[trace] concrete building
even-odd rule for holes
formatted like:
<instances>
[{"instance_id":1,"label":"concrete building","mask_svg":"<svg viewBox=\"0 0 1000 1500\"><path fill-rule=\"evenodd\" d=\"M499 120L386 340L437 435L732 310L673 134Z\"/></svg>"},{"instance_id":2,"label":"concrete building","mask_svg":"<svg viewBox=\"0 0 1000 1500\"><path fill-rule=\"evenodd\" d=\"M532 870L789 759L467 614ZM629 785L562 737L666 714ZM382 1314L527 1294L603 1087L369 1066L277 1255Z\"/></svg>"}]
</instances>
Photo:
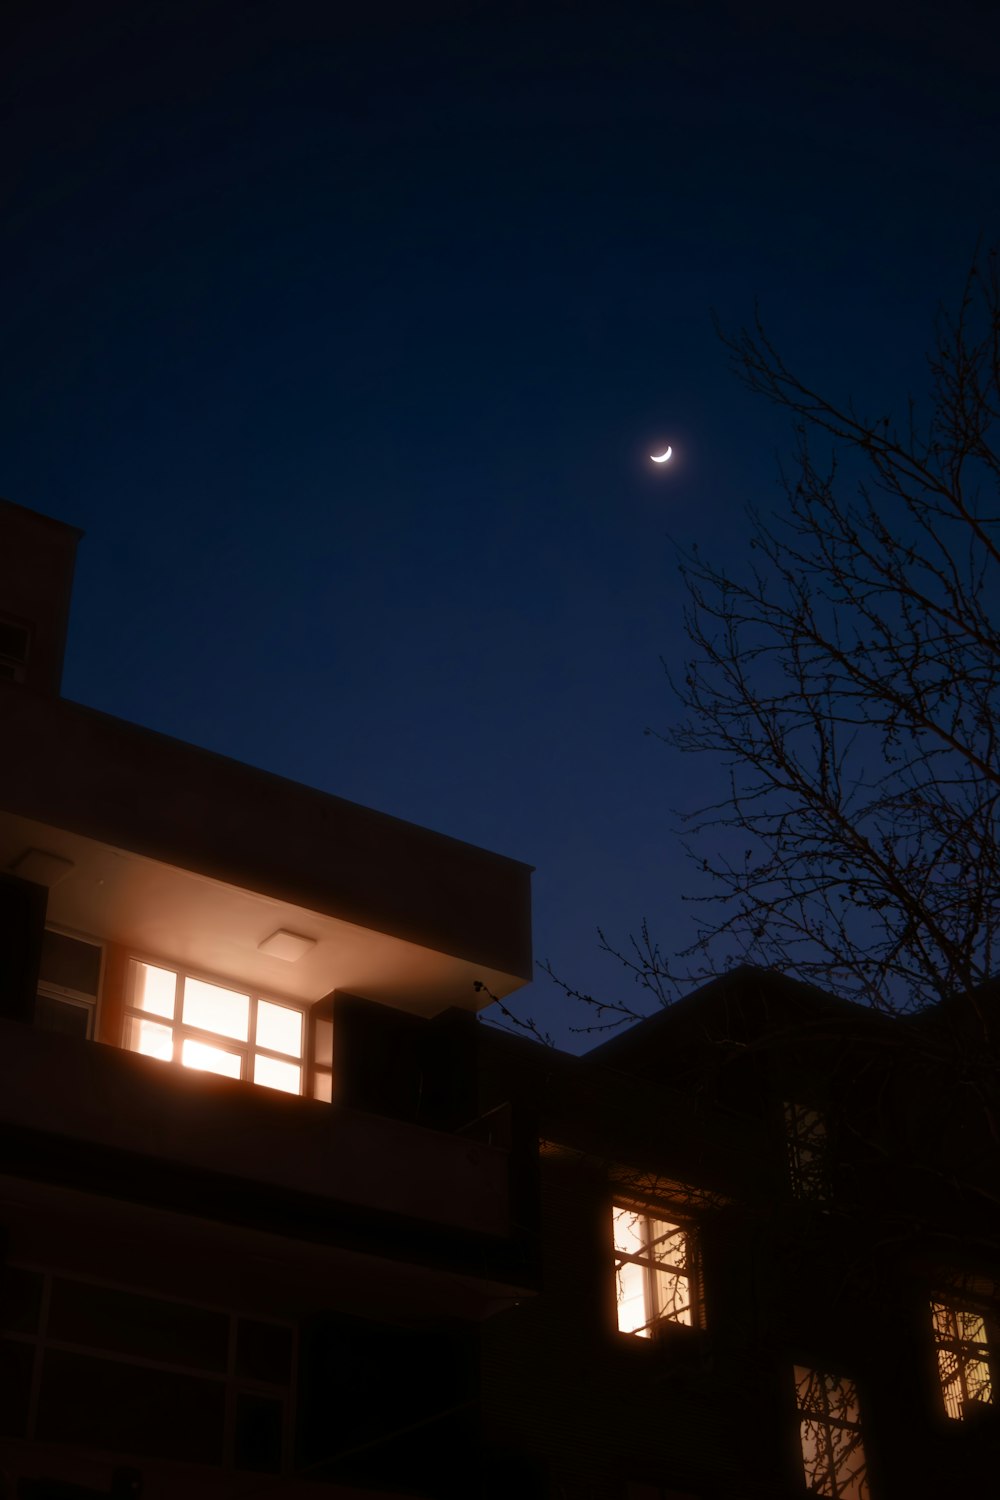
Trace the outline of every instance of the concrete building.
<instances>
[{"instance_id":1,"label":"concrete building","mask_svg":"<svg viewBox=\"0 0 1000 1500\"><path fill-rule=\"evenodd\" d=\"M578 1059L479 1025L475 1012L491 995L508 996L531 976L529 868L68 702L58 695L77 531L6 503L0 510L0 1458L8 1500L120 1497L521 1497L551 1500L908 1500L923 1494L991 1494L1000 1453L991 1382L999 1351L1000 1226L994 993L896 1022L757 970L738 970Z\"/></svg>"},{"instance_id":2,"label":"concrete building","mask_svg":"<svg viewBox=\"0 0 1000 1500\"><path fill-rule=\"evenodd\" d=\"M356 1467L394 1478L393 1432L404 1434L406 1484L446 1486L468 1447L478 1411L469 1360L470 1330L523 1293L531 1259L513 1213L519 1167L509 1120L476 1121L473 1084L453 1071L451 1034L493 993L507 995L531 975L528 868L82 707L58 696L77 531L6 503L0 510L0 1010L0 1106L5 1330L1 1350L3 1470L19 1495L41 1479L108 1490L114 1470L138 1462L146 1495L234 1495L234 1474L281 1476L279 1491L339 1494ZM404 1122L353 1104L370 1063L352 1061L350 1002L333 1046L334 1013L345 995L428 1020L420 1098Z\"/></svg>"}]
</instances>

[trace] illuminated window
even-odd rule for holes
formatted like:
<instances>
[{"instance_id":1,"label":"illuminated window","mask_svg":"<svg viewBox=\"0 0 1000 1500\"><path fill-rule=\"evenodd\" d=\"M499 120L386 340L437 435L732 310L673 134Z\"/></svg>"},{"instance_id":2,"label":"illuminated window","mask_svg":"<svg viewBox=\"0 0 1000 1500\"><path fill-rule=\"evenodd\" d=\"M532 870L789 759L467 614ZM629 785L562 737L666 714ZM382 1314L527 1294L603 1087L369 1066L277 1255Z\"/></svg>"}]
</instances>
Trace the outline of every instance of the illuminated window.
<instances>
[{"instance_id":1,"label":"illuminated window","mask_svg":"<svg viewBox=\"0 0 1000 1500\"><path fill-rule=\"evenodd\" d=\"M125 1047L145 1055L296 1094L303 1092L304 1013L300 1008L190 976L158 965L133 959L130 965L130 984L125 1023Z\"/></svg>"},{"instance_id":2,"label":"illuminated window","mask_svg":"<svg viewBox=\"0 0 1000 1500\"><path fill-rule=\"evenodd\" d=\"M856 1389L853 1381L808 1368L795 1366L796 1393L804 1477L810 1493L839 1500L870 1500Z\"/></svg>"},{"instance_id":3,"label":"illuminated window","mask_svg":"<svg viewBox=\"0 0 1000 1500\"><path fill-rule=\"evenodd\" d=\"M931 1311L939 1374L946 1413L952 1420L961 1420L976 1410L992 1404L992 1385L986 1320L982 1312L968 1306L962 1307L947 1302L931 1301Z\"/></svg>"},{"instance_id":4,"label":"illuminated window","mask_svg":"<svg viewBox=\"0 0 1000 1500\"><path fill-rule=\"evenodd\" d=\"M613 1214L618 1325L619 1331L645 1338L651 1337L657 1325L666 1323L696 1326L699 1322L696 1245L692 1231L683 1225L661 1219L642 1209L615 1204Z\"/></svg>"},{"instance_id":5,"label":"illuminated window","mask_svg":"<svg viewBox=\"0 0 1000 1500\"><path fill-rule=\"evenodd\" d=\"M793 1192L799 1198L824 1201L830 1197L828 1166L828 1137L824 1117L816 1111L797 1103L785 1102L784 1116L790 1178Z\"/></svg>"}]
</instances>

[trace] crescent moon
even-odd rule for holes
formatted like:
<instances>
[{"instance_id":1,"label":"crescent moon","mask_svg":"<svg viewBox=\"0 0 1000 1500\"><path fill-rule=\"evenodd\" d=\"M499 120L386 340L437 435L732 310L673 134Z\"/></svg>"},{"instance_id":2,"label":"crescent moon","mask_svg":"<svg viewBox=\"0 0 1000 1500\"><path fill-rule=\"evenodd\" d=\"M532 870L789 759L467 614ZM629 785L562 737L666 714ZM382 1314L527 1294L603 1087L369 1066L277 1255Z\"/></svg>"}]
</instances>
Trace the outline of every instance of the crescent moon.
<instances>
[{"instance_id":1,"label":"crescent moon","mask_svg":"<svg viewBox=\"0 0 1000 1500\"><path fill-rule=\"evenodd\" d=\"M672 447L669 445L665 452L661 455L650 455L651 460L656 463L663 463L669 460L672 454Z\"/></svg>"}]
</instances>

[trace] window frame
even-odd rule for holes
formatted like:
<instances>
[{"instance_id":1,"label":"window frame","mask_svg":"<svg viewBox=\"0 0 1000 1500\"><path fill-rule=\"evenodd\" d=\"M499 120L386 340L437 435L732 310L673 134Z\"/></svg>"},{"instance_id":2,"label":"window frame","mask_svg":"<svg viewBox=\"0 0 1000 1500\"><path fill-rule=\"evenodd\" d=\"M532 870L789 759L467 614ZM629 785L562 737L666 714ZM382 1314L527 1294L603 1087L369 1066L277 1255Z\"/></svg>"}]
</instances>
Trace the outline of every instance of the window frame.
<instances>
[{"instance_id":1,"label":"window frame","mask_svg":"<svg viewBox=\"0 0 1000 1500\"><path fill-rule=\"evenodd\" d=\"M616 1331L625 1338L655 1339L670 1335L668 1330L685 1329L694 1332L705 1327L700 1249L697 1225L687 1216L678 1217L672 1205L646 1200L640 1201L615 1194L611 1203L612 1245L616 1298ZM646 1320L639 1328L623 1329L620 1320L622 1303L620 1270L624 1264L637 1265L643 1270L643 1297ZM656 1275L664 1271L687 1283L688 1299L685 1309L691 1317L688 1322L668 1311L650 1314L657 1304ZM683 1235L685 1244L684 1265L680 1268L656 1259L654 1245L665 1236L653 1234L650 1226L654 1224ZM619 1250L616 1240L616 1216L619 1212L636 1215L642 1222L642 1252L632 1253Z\"/></svg>"},{"instance_id":2,"label":"window frame","mask_svg":"<svg viewBox=\"0 0 1000 1500\"><path fill-rule=\"evenodd\" d=\"M830 1500L871 1500L871 1490L857 1382L854 1378L809 1365L793 1366L795 1406L800 1456L800 1471L809 1494L823 1496ZM821 1429L825 1434L826 1473L821 1475L810 1474L806 1448L805 1430L809 1425ZM831 1411L830 1385L843 1392L842 1401L855 1412L853 1417L841 1417ZM837 1471L843 1461L859 1451L861 1459L860 1469L845 1476ZM802 1390L807 1383L821 1395L821 1407L808 1405L809 1395L803 1401ZM854 1434L854 1439L838 1454L833 1434Z\"/></svg>"},{"instance_id":3,"label":"window frame","mask_svg":"<svg viewBox=\"0 0 1000 1500\"><path fill-rule=\"evenodd\" d=\"M263 989L170 960L129 949L122 1012L121 1049L135 1055L148 1056L130 1045L132 1020L141 1020L170 1029L172 1037L171 1059L153 1059L189 1072L202 1072L214 1077L230 1076L216 1070L195 1068L182 1061L181 1053L184 1040L200 1042L240 1058L240 1075L230 1080L294 1097L308 1098L309 1003L280 995L272 989ZM248 998L247 1041L242 1041L183 1021L184 988L186 980L193 980ZM257 1043L258 1008L261 1001L296 1012L301 1021L299 1054L294 1056ZM133 1003L139 964L174 974L174 1016L169 1018L141 1008ZM299 1089L294 1092L256 1081L253 1076L253 1063L259 1057L299 1067Z\"/></svg>"},{"instance_id":4,"label":"window frame","mask_svg":"<svg viewBox=\"0 0 1000 1500\"><path fill-rule=\"evenodd\" d=\"M821 1110L797 1100L782 1099L782 1116L789 1184L793 1196L799 1201L827 1205L832 1197L830 1173L830 1140L826 1113Z\"/></svg>"},{"instance_id":5,"label":"window frame","mask_svg":"<svg viewBox=\"0 0 1000 1500\"><path fill-rule=\"evenodd\" d=\"M122 1368L162 1372L212 1384L224 1391L224 1413L221 1443L223 1458L221 1466L194 1461L194 1467L256 1475L257 1480L271 1482L292 1472L299 1372L299 1323L293 1319L241 1306L225 1306L69 1269L20 1260L9 1263L12 1270L25 1272L42 1280L38 1314L34 1328L4 1328L0 1324L0 1339L32 1349L32 1370L27 1412L26 1442L38 1442L38 1428L47 1353L80 1355ZM227 1320L225 1364L215 1368L158 1355L130 1352L58 1336L49 1329L54 1287L57 1280L148 1299L187 1310L199 1310ZM240 1397L250 1395L273 1401L281 1406L281 1457L278 1471L236 1467L237 1414ZM237 1357L240 1328L246 1324L268 1324L289 1333L288 1381L268 1380L239 1371ZM168 1457L150 1460L161 1465L192 1467L192 1460Z\"/></svg>"},{"instance_id":6,"label":"window frame","mask_svg":"<svg viewBox=\"0 0 1000 1500\"><path fill-rule=\"evenodd\" d=\"M945 1417L951 1423L981 1417L997 1410L994 1399L997 1359L996 1344L997 1300L986 1293L978 1294L968 1287L936 1287L930 1298L930 1319L939 1397ZM969 1370L974 1365L985 1366L986 1400L970 1395ZM981 1338L964 1336L960 1330L959 1315L975 1317L980 1324ZM945 1332L938 1327L937 1310L951 1316L952 1330ZM945 1365L948 1355L955 1357L956 1368L948 1374ZM957 1385L957 1398L953 1388Z\"/></svg>"},{"instance_id":7,"label":"window frame","mask_svg":"<svg viewBox=\"0 0 1000 1500\"><path fill-rule=\"evenodd\" d=\"M92 1041L100 1034L99 1027L107 964L107 945L105 941L91 934L72 929L47 920L44 924L45 931L83 943L99 950L100 954L96 992L92 995L42 978L39 972L35 994L86 1010L88 1014L87 1040Z\"/></svg>"}]
</instances>

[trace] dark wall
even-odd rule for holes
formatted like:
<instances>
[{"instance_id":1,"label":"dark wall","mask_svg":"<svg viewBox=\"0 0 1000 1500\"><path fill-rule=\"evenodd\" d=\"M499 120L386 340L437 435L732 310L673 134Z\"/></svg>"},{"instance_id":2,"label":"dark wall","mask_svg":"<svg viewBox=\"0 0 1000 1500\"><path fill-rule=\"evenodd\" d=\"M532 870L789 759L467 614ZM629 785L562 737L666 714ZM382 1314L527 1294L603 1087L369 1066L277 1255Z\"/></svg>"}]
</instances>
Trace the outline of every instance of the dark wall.
<instances>
[{"instance_id":1,"label":"dark wall","mask_svg":"<svg viewBox=\"0 0 1000 1500\"><path fill-rule=\"evenodd\" d=\"M0 1016L30 1024L34 1021L36 995L47 902L47 892L44 888L7 874L0 874Z\"/></svg>"}]
</instances>

